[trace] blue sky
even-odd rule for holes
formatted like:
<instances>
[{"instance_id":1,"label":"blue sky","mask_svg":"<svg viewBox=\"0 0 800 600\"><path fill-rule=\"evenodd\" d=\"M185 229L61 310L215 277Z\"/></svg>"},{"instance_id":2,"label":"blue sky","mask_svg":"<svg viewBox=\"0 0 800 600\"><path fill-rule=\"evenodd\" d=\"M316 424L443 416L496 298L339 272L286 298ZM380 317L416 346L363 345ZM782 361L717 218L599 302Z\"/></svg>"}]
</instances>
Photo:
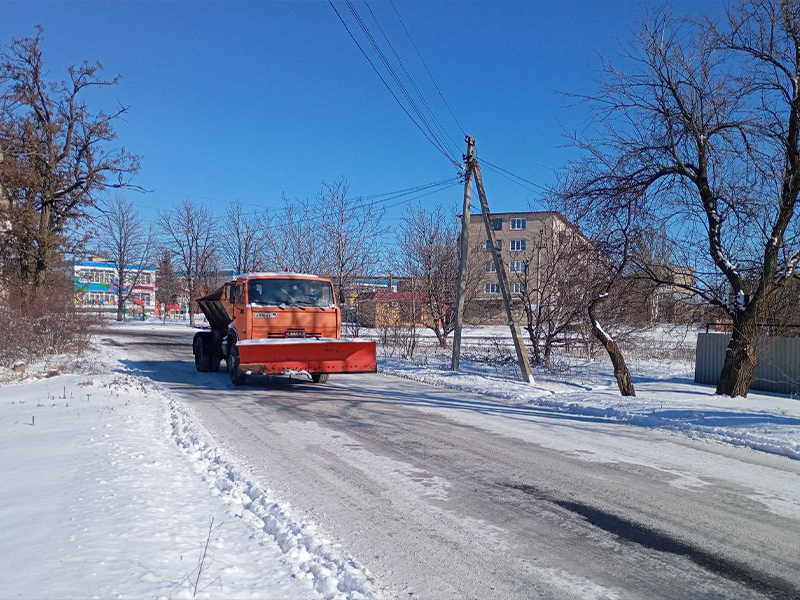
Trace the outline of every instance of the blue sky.
<instances>
[{"instance_id":1,"label":"blue sky","mask_svg":"<svg viewBox=\"0 0 800 600\"><path fill-rule=\"evenodd\" d=\"M156 191L143 195L130 193L147 220L187 196L204 201L221 213L226 204L203 199L236 200L264 207L278 207L282 193L290 197L312 197L320 190L322 180L348 179L352 194L371 195L454 177L455 171L402 112L347 34L327 1L311 2L0 2L0 42L31 34L36 23L44 26L46 59L51 75L60 77L67 65L86 59L102 61L108 74L122 74L121 85L96 95L99 103L123 102L131 107L126 122L118 126L120 142L141 158L142 167L135 183ZM563 129L583 128L587 118L585 107L574 107L560 92L591 92L595 86L599 54L616 57L640 16L654 3L610 1L586 2L396 2L396 6L460 124L477 139L478 155L537 184L548 184L574 151L564 147ZM388 2L372 3L371 7L450 136L463 148L463 136L437 95ZM487 191L493 211L525 210L538 195L484 168ZM423 202L456 206L460 201L460 187L426 197ZM677 12L719 9L720 3L672 2ZM395 219L404 207L389 208L388 218ZM355 5L367 21L368 13L361 1ZM353 23L343 3L336 3L341 13Z\"/></svg>"}]
</instances>

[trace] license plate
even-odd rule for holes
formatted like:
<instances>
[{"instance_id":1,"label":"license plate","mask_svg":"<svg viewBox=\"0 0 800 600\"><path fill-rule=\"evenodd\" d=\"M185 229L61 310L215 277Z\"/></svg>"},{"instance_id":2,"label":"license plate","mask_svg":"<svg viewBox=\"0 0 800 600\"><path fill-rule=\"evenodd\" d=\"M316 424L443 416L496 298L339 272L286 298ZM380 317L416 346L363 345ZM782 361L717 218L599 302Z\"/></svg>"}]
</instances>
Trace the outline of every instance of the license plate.
<instances>
[{"instance_id":1,"label":"license plate","mask_svg":"<svg viewBox=\"0 0 800 600\"><path fill-rule=\"evenodd\" d=\"M287 331L286 334L285 334L287 338L292 337L305 337L306 333L305 331Z\"/></svg>"},{"instance_id":2,"label":"license plate","mask_svg":"<svg viewBox=\"0 0 800 600\"><path fill-rule=\"evenodd\" d=\"M271 312L257 312L255 313L254 314L254 318L275 318L277 317L277 313Z\"/></svg>"}]
</instances>

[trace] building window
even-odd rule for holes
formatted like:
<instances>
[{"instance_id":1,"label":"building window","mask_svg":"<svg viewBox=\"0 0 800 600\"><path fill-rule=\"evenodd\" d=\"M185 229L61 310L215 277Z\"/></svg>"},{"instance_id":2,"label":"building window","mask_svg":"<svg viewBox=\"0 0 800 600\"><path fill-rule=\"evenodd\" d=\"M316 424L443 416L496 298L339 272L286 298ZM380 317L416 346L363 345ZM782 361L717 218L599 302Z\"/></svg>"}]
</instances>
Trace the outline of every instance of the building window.
<instances>
[{"instance_id":1,"label":"building window","mask_svg":"<svg viewBox=\"0 0 800 600\"><path fill-rule=\"evenodd\" d=\"M492 225L493 229L497 231L502 230L502 225L503 221L499 218L494 218L496 219L492 219Z\"/></svg>"},{"instance_id":2,"label":"building window","mask_svg":"<svg viewBox=\"0 0 800 600\"><path fill-rule=\"evenodd\" d=\"M523 261L510 261L510 268L511 272L519 273L523 273L525 270L525 265Z\"/></svg>"},{"instance_id":3,"label":"building window","mask_svg":"<svg viewBox=\"0 0 800 600\"><path fill-rule=\"evenodd\" d=\"M488 239L485 243L485 250L490 252L491 248L491 243ZM497 240L496 243L496 249L498 250L502 250L502 240Z\"/></svg>"},{"instance_id":4,"label":"building window","mask_svg":"<svg viewBox=\"0 0 800 600\"><path fill-rule=\"evenodd\" d=\"M523 292L523 287L522 283L518 282L512 282L510 285L510 290L512 294L522 294Z\"/></svg>"},{"instance_id":5,"label":"building window","mask_svg":"<svg viewBox=\"0 0 800 600\"><path fill-rule=\"evenodd\" d=\"M484 292L487 294L499 294L500 292L500 288L499 283L486 283L485 285Z\"/></svg>"},{"instance_id":6,"label":"building window","mask_svg":"<svg viewBox=\"0 0 800 600\"><path fill-rule=\"evenodd\" d=\"M510 250L513 252L524 251L526 248L526 240L522 239L523 240L511 240L510 245Z\"/></svg>"},{"instance_id":7,"label":"building window","mask_svg":"<svg viewBox=\"0 0 800 600\"><path fill-rule=\"evenodd\" d=\"M486 263L486 269L485 269L487 273L495 273L496 269L494 261L490 261Z\"/></svg>"},{"instance_id":8,"label":"building window","mask_svg":"<svg viewBox=\"0 0 800 600\"><path fill-rule=\"evenodd\" d=\"M511 218L511 230L525 230L527 227L527 222L525 218Z\"/></svg>"}]
</instances>

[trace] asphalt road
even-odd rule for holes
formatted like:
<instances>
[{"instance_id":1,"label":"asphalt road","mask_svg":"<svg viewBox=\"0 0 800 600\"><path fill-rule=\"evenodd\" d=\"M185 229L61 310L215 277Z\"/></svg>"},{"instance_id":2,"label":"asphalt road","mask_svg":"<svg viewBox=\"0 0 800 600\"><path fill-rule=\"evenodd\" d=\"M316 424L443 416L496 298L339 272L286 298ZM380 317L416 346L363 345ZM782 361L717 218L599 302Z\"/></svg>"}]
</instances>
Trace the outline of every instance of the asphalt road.
<instances>
[{"instance_id":1,"label":"asphalt road","mask_svg":"<svg viewBox=\"0 0 800 600\"><path fill-rule=\"evenodd\" d=\"M219 373L196 373L191 354L191 332L162 332L117 328L105 342L125 345L131 368L138 369L190 403L218 444L299 513L315 520L328 535L369 568L390 598L800 598L800 513L794 509L800 494L800 462L753 451L544 409L503 405L483 396L446 390L383 375L333 375L325 387L286 378L253 378L245 388L230 385L224 365Z\"/></svg>"}]
</instances>

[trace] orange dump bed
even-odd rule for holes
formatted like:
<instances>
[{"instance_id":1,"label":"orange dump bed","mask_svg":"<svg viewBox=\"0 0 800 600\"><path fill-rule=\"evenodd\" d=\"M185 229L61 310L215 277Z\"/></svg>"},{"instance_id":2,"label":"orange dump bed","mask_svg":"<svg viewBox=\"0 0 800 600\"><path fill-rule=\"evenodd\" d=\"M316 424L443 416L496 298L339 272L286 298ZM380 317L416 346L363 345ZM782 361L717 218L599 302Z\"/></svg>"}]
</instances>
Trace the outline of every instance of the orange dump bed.
<instances>
[{"instance_id":1,"label":"orange dump bed","mask_svg":"<svg viewBox=\"0 0 800 600\"><path fill-rule=\"evenodd\" d=\"M288 371L306 371L310 373L353 373L376 372L377 368L375 342L358 340L330 338L273 338L267 339L242 340L237 343L241 370L256 373L279 374Z\"/></svg>"}]
</instances>

